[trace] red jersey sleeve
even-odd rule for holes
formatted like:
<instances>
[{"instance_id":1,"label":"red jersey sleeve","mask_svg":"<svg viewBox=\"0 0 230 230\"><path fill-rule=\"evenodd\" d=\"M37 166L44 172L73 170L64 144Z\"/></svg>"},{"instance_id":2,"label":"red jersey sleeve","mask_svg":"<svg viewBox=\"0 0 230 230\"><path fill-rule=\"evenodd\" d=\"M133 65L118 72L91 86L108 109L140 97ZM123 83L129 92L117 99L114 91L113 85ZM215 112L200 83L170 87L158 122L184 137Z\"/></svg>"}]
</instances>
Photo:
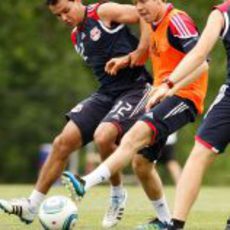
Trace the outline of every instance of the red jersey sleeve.
<instances>
[{"instance_id":1,"label":"red jersey sleeve","mask_svg":"<svg viewBox=\"0 0 230 230\"><path fill-rule=\"evenodd\" d=\"M199 34L196 26L192 19L185 13L181 12L176 13L178 14L173 15L171 19L170 18L169 28L169 32L168 37L169 35L169 40L172 46L184 53L187 53L194 47L198 40L199 36Z\"/></svg>"},{"instance_id":2,"label":"red jersey sleeve","mask_svg":"<svg viewBox=\"0 0 230 230\"><path fill-rule=\"evenodd\" d=\"M229 11L230 7L230 2L229 0L225 2L224 3L213 7L213 10L218 10L223 14L225 23L224 22L224 27L221 32L220 36L222 37L226 37L225 36L228 30L230 25L229 24L230 19L228 11Z\"/></svg>"}]
</instances>

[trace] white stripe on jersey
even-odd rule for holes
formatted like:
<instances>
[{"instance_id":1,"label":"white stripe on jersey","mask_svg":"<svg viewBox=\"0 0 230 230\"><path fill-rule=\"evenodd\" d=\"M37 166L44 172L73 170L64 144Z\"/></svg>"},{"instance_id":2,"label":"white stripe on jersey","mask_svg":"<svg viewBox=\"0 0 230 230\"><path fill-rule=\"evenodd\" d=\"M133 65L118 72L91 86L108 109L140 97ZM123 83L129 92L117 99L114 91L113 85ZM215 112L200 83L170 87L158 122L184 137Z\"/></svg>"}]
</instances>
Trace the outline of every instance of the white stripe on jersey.
<instances>
[{"instance_id":1,"label":"white stripe on jersey","mask_svg":"<svg viewBox=\"0 0 230 230\"><path fill-rule=\"evenodd\" d=\"M102 21L100 20L98 20L98 22L104 31L110 34L116 33L117 32L123 28L124 26L124 24L119 25L119 26L114 29L110 29L104 25Z\"/></svg>"},{"instance_id":2,"label":"white stripe on jersey","mask_svg":"<svg viewBox=\"0 0 230 230\"><path fill-rule=\"evenodd\" d=\"M177 35L175 35L175 37L184 38L184 39L193 37L197 37L198 36L198 32L197 32L193 34L190 31L188 27L183 20L179 15L174 15L171 19L172 24L174 25L177 30L179 34Z\"/></svg>"}]
</instances>

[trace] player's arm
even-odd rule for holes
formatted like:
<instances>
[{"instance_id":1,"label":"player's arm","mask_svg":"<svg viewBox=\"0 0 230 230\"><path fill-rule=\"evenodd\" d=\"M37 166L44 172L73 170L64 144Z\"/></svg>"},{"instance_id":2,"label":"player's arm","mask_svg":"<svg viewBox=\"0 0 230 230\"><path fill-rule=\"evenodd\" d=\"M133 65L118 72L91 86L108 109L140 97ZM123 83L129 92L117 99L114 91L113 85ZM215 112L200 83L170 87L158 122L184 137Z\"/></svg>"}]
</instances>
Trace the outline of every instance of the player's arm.
<instances>
[{"instance_id":1,"label":"player's arm","mask_svg":"<svg viewBox=\"0 0 230 230\"><path fill-rule=\"evenodd\" d=\"M180 63L169 77L169 80L173 82L175 84L185 78L191 79L195 80L196 79L191 73L195 70L205 62L210 52L214 46L218 39L221 33L221 31L224 26L224 18L222 14L219 10L214 10L210 15L204 30L198 42L194 48L190 51ZM188 82L192 82L189 79ZM198 74L197 77L199 76Z\"/></svg>"},{"instance_id":2,"label":"player's arm","mask_svg":"<svg viewBox=\"0 0 230 230\"><path fill-rule=\"evenodd\" d=\"M149 53L150 35L150 28L148 24L142 19L140 19L140 40L137 49L131 53L130 54L130 65L131 67L144 65L149 57Z\"/></svg>"},{"instance_id":3,"label":"player's arm","mask_svg":"<svg viewBox=\"0 0 230 230\"><path fill-rule=\"evenodd\" d=\"M115 23L126 24L134 24L139 22L139 16L137 11L134 5L125 4L121 4L110 2L100 5L97 12L100 18L107 26L111 26L112 23L117 22Z\"/></svg>"},{"instance_id":4,"label":"player's arm","mask_svg":"<svg viewBox=\"0 0 230 230\"><path fill-rule=\"evenodd\" d=\"M130 53L126 55L121 57L113 58L109 61L107 62L105 67L105 71L111 75L116 75L119 70L128 66L132 67L137 66L143 66L148 58L149 56L149 43L150 35L149 26L142 20L140 20L140 26L141 34L139 43L137 49Z\"/></svg>"},{"instance_id":5,"label":"player's arm","mask_svg":"<svg viewBox=\"0 0 230 230\"><path fill-rule=\"evenodd\" d=\"M205 62L204 62L190 74L176 83L173 87L174 88L170 89L163 99L166 97L168 97L172 96L180 89L188 85L197 79L203 73L209 70L209 65L206 60Z\"/></svg>"},{"instance_id":6,"label":"player's arm","mask_svg":"<svg viewBox=\"0 0 230 230\"><path fill-rule=\"evenodd\" d=\"M146 105L146 111L148 111L155 105L166 98L172 96L180 89L186 86L197 79L202 73L208 70L209 66L207 62L206 61L202 63L202 64L186 77L182 79L173 85L171 85L171 81L166 83L163 83L159 86L154 88L154 89L151 94L151 96Z\"/></svg>"}]
</instances>

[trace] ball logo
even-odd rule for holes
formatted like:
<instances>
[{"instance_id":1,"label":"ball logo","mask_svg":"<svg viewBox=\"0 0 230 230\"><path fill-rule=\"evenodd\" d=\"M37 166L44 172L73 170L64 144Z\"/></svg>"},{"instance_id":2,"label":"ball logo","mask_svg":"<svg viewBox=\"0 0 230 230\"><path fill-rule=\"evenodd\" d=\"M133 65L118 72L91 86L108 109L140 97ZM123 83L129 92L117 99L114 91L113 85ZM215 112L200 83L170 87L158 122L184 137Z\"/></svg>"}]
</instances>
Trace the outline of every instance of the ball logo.
<instances>
[{"instance_id":1,"label":"ball logo","mask_svg":"<svg viewBox=\"0 0 230 230\"><path fill-rule=\"evenodd\" d=\"M90 32L90 38L94 41L98 41L100 39L101 35L101 31L98 27L94 27Z\"/></svg>"},{"instance_id":2,"label":"ball logo","mask_svg":"<svg viewBox=\"0 0 230 230\"><path fill-rule=\"evenodd\" d=\"M53 198L49 200L47 201L49 202L45 202L43 205L44 212L48 213L46 214L51 213L49 214L54 213L60 212L63 208L65 204L65 201L62 199Z\"/></svg>"}]
</instances>

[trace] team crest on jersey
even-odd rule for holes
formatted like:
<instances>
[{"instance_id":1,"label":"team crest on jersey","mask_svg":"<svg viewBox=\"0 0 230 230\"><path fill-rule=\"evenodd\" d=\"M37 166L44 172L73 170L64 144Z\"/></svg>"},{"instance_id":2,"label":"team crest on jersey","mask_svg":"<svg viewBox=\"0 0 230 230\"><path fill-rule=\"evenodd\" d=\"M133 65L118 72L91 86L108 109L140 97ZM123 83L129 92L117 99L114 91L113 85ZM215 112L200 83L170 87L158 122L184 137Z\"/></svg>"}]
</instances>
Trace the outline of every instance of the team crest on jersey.
<instances>
[{"instance_id":1,"label":"team crest on jersey","mask_svg":"<svg viewBox=\"0 0 230 230\"><path fill-rule=\"evenodd\" d=\"M81 111L83 107L83 104L78 104L78 105L74 107L71 111L71 112L76 113L82 112Z\"/></svg>"},{"instance_id":2,"label":"team crest on jersey","mask_svg":"<svg viewBox=\"0 0 230 230\"><path fill-rule=\"evenodd\" d=\"M90 32L90 38L94 41L98 41L100 39L101 35L101 31L98 27L94 27Z\"/></svg>"}]
</instances>

